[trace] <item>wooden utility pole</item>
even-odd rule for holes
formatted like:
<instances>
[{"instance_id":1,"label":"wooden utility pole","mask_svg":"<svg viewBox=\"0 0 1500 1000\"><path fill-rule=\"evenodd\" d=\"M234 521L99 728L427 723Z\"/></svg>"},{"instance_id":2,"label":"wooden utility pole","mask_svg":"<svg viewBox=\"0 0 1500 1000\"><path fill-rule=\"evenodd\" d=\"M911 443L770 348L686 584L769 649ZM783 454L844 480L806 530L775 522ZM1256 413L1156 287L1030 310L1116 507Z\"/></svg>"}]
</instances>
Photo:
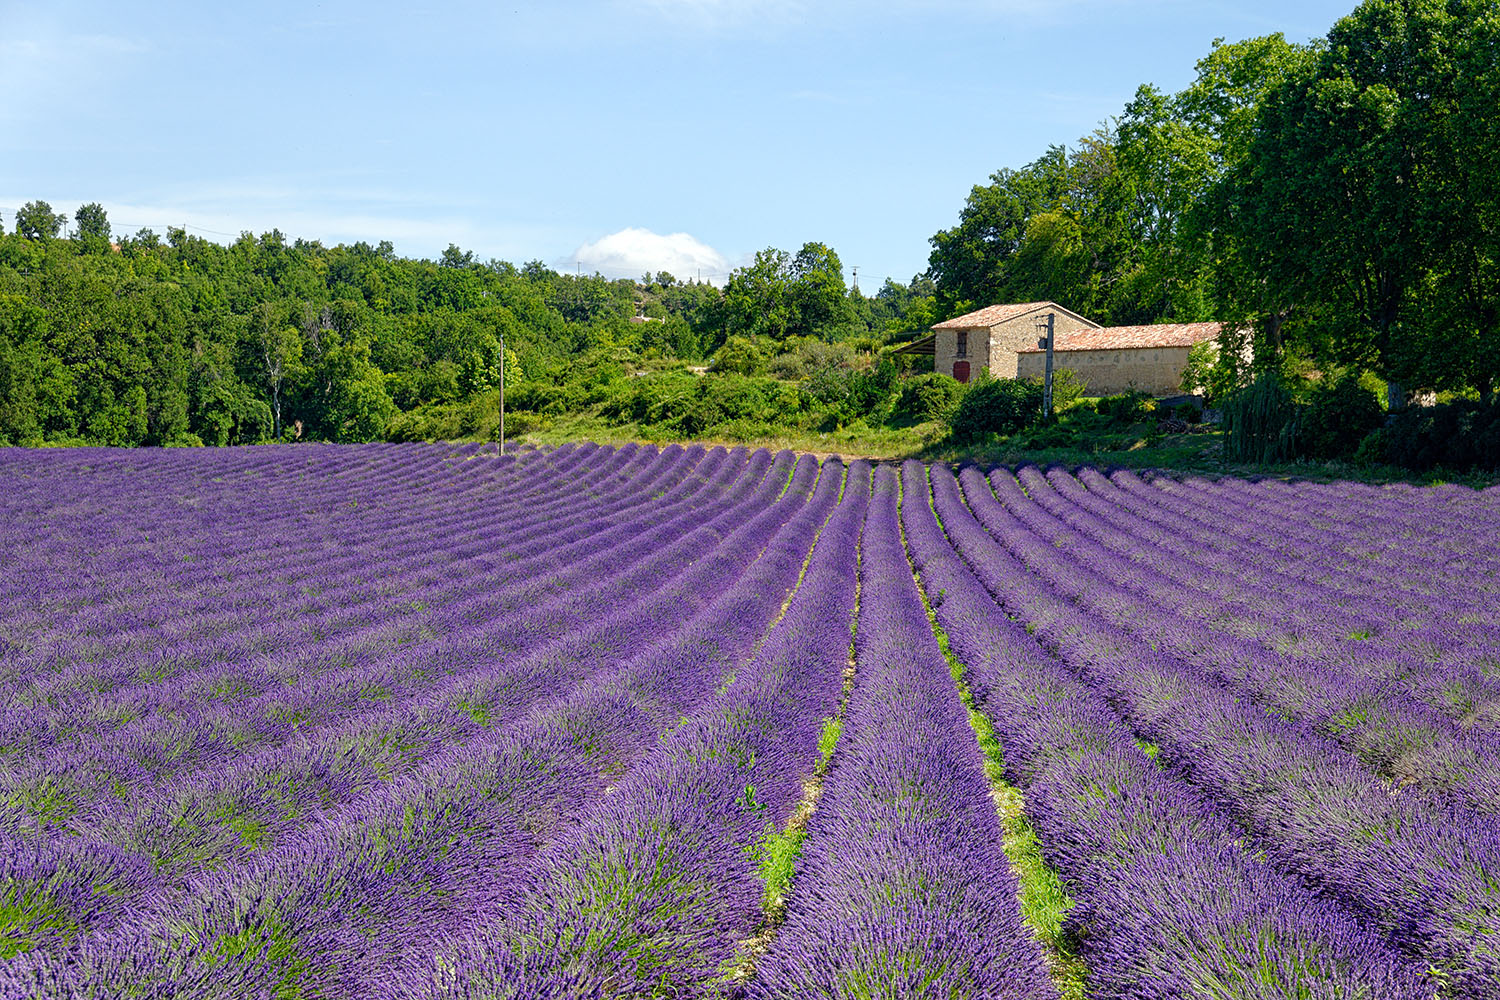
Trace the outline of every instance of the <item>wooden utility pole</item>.
<instances>
[{"instance_id":1,"label":"wooden utility pole","mask_svg":"<svg viewBox=\"0 0 1500 1000\"><path fill-rule=\"evenodd\" d=\"M1038 342L1038 347L1045 350L1044 396L1043 400L1044 422L1051 424L1053 417L1053 381L1055 313L1048 312L1046 319L1045 328L1046 336ZM1042 328L1040 323L1037 328Z\"/></svg>"}]
</instances>

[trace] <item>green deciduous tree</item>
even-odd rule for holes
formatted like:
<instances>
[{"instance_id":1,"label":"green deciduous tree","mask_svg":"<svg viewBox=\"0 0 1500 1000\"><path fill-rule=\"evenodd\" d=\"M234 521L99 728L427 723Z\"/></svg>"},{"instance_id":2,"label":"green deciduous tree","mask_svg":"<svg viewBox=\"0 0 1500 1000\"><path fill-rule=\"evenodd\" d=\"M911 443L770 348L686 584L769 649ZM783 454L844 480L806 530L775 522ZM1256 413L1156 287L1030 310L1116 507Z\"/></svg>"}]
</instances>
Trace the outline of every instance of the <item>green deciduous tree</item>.
<instances>
[{"instance_id":1,"label":"green deciduous tree","mask_svg":"<svg viewBox=\"0 0 1500 1000\"><path fill-rule=\"evenodd\" d=\"M1453 39L1451 70L1453 87L1434 136L1432 206L1435 223L1429 227L1439 262L1433 279L1424 288L1418 306L1446 331L1445 353L1453 362L1439 388L1471 386L1489 399L1500 384L1500 264L1500 110L1500 7L1480 0L1456 0L1451 4Z\"/></svg>"},{"instance_id":2,"label":"green deciduous tree","mask_svg":"<svg viewBox=\"0 0 1500 1000\"><path fill-rule=\"evenodd\" d=\"M754 337L766 337L776 340L783 339L793 327L796 319L788 274L791 258L787 252L774 248L768 248L757 253L752 263L733 272L725 285L720 312L723 329L726 333Z\"/></svg>"},{"instance_id":3,"label":"green deciduous tree","mask_svg":"<svg viewBox=\"0 0 1500 1000\"><path fill-rule=\"evenodd\" d=\"M38 394L45 349L43 341L45 315L41 309L17 295L0 294L0 444L29 444L40 438L41 428Z\"/></svg>"},{"instance_id":4,"label":"green deciduous tree","mask_svg":"<svg viewBox=\"0 0 1500 1000\"><path fill-rule=\"evenodd\" d=\"M1053 146L1040 158L1019 170L1003 169L992 174L988 185L975 185L966 200L956 226L933 235L928 274L933 282L942 311L952 314L967 305L981 306L1005 299L1011 278L1011 262L1022 244L1030 217L1056 205L1068 194L1072 181L1069 157L1065 147Z\"/></svg>"},{"instance_id":5,"label":"green deciduous tree","mask_svg":"<svg viewBox=\"0 0 1500 1000\"><path fill-rule=\"evenodd\" d=\"M111 229L105 209L96 201L82 205L78 208L74 218L77 238L90 250L107 249L110 243Z\"/></svg>"},{"instance_id":6,"label":"green deciduous tree","mask_svg":"<svg viewBox=\"0 0 1500 1000\"><path fill-rule=\"evenodd\" d=\"M385 376L370 361L369 345L362 340L349 344L338 344L324 353L316 366L307 372L309 387L299 406L314 436L342 442L367 442L381 439L396 408L385 385Z\"/></svg>"},{"instance_id":7,"label":"green deciduous tree","mask_svg":"<svg viewBox=\"0 0 1500 1000\"><path fill-rule=\"evenodd\" d=\"M766 359L764 354L750 339L732 334L715 353L710 366L713 371L751 376L762 374L766 367Z\"/></svg>"},{"instance_id":8,"label":"green deciduous tree","mask_svg":"<svg viewBox=\"0 0 1500 1000\"><path fill-rule=\"evenodd\" d=\"M787 272L790 302L794 318L791 333L805 336L810 335L830 339L852 323L853 315L843 277L842 264L836 252L825 244L810 242L804 244L790 262Z\"/></svg>"},{"instance_id":9,"label":"green deciduous tree","mask_svg":"<svg viewBox=\"0 0 1500 1000\"><path fill-rule=\"evenodd\" d=\"M1453 49L1460 28L1444 0L1368 0L1335 25L1314 61L1292 72L1264 96L1245 156L1231 172L1223 217L1243 267L1268 289L1251 298L1275 298L1288 318L1287 332L1320 362L1370 368L1391 382L1390 407L1402 409L1405 386L1440 383L1444 359L1430 315L1416 308L1422 288L1441 259L1441 157L1453 153L1442 140L1454 107Z\"/></svg>"},{"instance_id":10,"label":"green deciduous tree","mask_svg":"<svg viewBox=\"0 0 1500 1000\"><path fill-rule=\"evenodd\" d=\"M1218 365L1222 391L1233 387L1221 380L1232 373L1236 379L1247 340L1253 342L1250 361L1264 368L1276 367L1283 359L1283 328L1292 311L1282 288L1266 281L1256 259L1255 243L1247 244L1237 237L1246 207L1241 200L1246 166L1260 108L1268 93L1285 84L1291 76L1307 71L1316 56L1315 48L1288 43L1280 33L1228 44L1216 39L1210 54L1198 62L1196 79L1177 99L1184 115L1202 131L1215 136L1216 182L1184 217L1187 238L1201 249L1210 269L1210 290L1214 315L1229 330Z\"/></svg>"},{"instance_id":11,"label":"green deciduous tree","mask_svg":"<svg viewBox=\"0 0 1500 1000\"><path fill-rule=\"evenodd\" d=\"M270 395L273 421L273 438L281 440L283 426L283 390L288 379L298 368L302 357L303 341L296 327L287 323L272 303L261 303L257 309L254 321L254 340L253 349L260 364L260 375Z\"/></svg>"},{"instance_id":12,"label":"green deciduous tree","mask_svg":"<svg viewBox=\"0 0 1500 1000\"><path fill-rule=\"evenodd\" d=\"M25 203L16 213L15 223L17 233L25 238L50 240L57 237L67 222L67 216L62 213L54 213L47 201L38 200Z\"/></svg>"},{"instance_id":13,"label":"green deciduous tree","mask_svg":"<svg viewBox=\"0 0 1500 1000\"><path fill-rule=\"evenodd\" d=\"M1115 170L1109 196L1115 201L1129 247L1128 262L1112 311L1113 319L1193 322L1208 318L1204 292L1207 276L1201 248L1185 237L1184 220L1215 179L1215 135L1198 127L1183 114L1177 99L1145 85L1126 107L1117 127Z\"/></svg>"}]
</instances>

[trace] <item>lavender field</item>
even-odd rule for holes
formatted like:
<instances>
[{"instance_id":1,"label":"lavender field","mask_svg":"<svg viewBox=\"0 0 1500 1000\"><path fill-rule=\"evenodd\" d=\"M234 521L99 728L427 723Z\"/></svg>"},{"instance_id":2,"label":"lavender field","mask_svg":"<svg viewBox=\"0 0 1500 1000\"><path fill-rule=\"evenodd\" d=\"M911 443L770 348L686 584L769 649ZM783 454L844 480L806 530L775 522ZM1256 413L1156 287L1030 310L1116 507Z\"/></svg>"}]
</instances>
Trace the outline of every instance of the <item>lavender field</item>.
<instances>
[{"instance_id":1,"label":"lavender field","mask_svg":"<svg viewBox=\"0 0 1500 1000\"><path fill-rule=\"evenodd\" d=\"M1500 490L1205 480L1121 472L896 466L736 449L571 446L501 458L474 446L306 446L204 450L0 450L0 997L288 998L803 997L1051 998L1082 968L1084 996L1104 998L1500 998ZM1022 920L1029 868L1010 855L995 795L1014 789L1044 861L1066 894L1065 950Z\"/></svg>"}]
</instances>

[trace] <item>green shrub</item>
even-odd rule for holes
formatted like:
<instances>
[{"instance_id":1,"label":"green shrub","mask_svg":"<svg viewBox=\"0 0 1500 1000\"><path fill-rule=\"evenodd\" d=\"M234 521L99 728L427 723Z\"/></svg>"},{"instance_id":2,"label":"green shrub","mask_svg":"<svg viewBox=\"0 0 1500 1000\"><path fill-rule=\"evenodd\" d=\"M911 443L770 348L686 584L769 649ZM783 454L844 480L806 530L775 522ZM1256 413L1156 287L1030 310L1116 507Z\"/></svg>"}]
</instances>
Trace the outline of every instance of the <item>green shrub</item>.
<instances>
[{"instance_id":1,"label":"green shrub","mask_svg":"<svg viewBox=\"0 0 1500 1000\"><path fill-rule=\"evenodd\" d=\"M1218 338L1197 343L1191 348L1180 379L1182 392L1199 394L1209 403L1220 403L1237 390L1242 380L1244 363L1242 359L1243 334L1224 333ZM1227 350L1220 347L1220 340L1227 340Z\"/></svg>"},{"instance_id":2,"label":"green shrub","mask_svg":"<svg viewBox=\"0 0 1500 1000\"><path fill-rule=\"evenodd\" d=\"M1297 407L1289 390L1279 375L1270 373L1261 376L1244 388L1230 394L1223 400L1224 454L1230 461L1269 462L1288 460L1296 455Z\"/></svg>"},{"instance_id":3,"label":"green shrub","mask_svg":"<svg viewBox=\"0 0 1500 1000\"><path fill-rule=\"evenodd\" d=\"M853 371L832 365L820 365L812 370L803 383L803 390L812 399L823 406L842 410L850 400Z\"/></svg>"},{"instance_id":4,"label":"green shrub","mask_svg":"<svg viewBox=\"0 0 1500 1000\"><path fill-rule=\"evenodd\" d=\"M736 375L710 375L699 380L697 396L682 404L682 410L671 418L659 422L669 424L688 436L698 436L719 425L733 421L761 422L776 419L770 400L777 398L778 383L764 378L752 378Z\"/></svg>"},{"instance_id":5,"label":"green shrub","mask_svg":"<svg viewBox=\"0 0 1500 1000\"><path fill-rule=\"evenodd\" d=\"M1384 428L1378 428L1369 432L1360 442L1353 454L1352 461L1357 465L1367 467L1380 464L1385 462L1388 448L1388 435Z\"/></svg>"},{"instance_id":6,"label":"green shrub","mask_svg":"<svg viewBox=\"0 0 1500 1000\"><path fill-rule=\"evenodd\" d=\"M778 355L770 360L767 366L767 371L771 376L788 381L798 381L807 377L809 372L806 360L802 355L796 352L789 352Z\"/></svg>"},{"instance_id":7,"label":"green shrub","mask_svg":"<svg viewBox=\"0 0 1500 1000\"><path fill-rule=\"evenodd\" d=\"M934 372L906 378L901 381L894 405L894 415L899 419L914 422L949 419L964 393L964 386L948 375Z\"/></svg>"},{"instance_id":8,"label":"green shrub","mask_svg":"<svg viewBox=\"0 0 1500 1000\"><path fill-rule=\"evenodd\" d=\"M1500 470L1500 400L1487 403L1471 400L1456 400L1449 403L1428 407L1414 407L1393 417L1386 429L1386 461L1413 471L1428 471L1439 467L1454 471L1483 470Z\"/></svg>"},{"instance_id":9,"label":"green shrub","mask_svg":"<svg viewBox=\"0 0 1500 1000\"><path fill-rule=\"evenodd\" d=\"M753 342L742 336L735 335L728 338L715 354L709 366L710 370L717 373L732 373L747 376L759 375L765 371L766 361L764 354Z\"/></svg>"},{"instance_id":10,"label":"green shrub","mask_svg":"<svg viewBox=\"0 0 1500 1000\"><path fill-rule=\"evenodd\" d=\"M951 424L951 433L954 440L961 443L978 440L991 433L1012 434L1039 421L1042 414L1042 386L1036 380L1007 379L1003 378L976 382L965 392L954 413Z\"/></svg>"},{"instance_id":11,"label":"green shrub","mask_svg":"<svg viewBox=\"0 0 1500 1000\"><path fill-rule=\"evenodd\" d=\"M485 392L458 403L426 405L411 411L394 415L386 427L386 441L421 441L470 439L493 440L498 423L498 392ZM548 420L532 412L512 409L507 392L506 435L508 439L550 426Z\"/></svg>"},{"instance_id":12,"label":"green shrub","mask_svg":"<svg viewBox=\"0 0 1500 1000\"><path fill-rule=\"evenodd\" d=\"M675 371L633 379L628 385L629 393L623 408L606 403L603 415L624 417L642 424L671 423L686 413L700 393L700 383L706 378L686 371Z\"/></svg>"},{"instance_id":13,"label":"green shrub","mask_svg":"<svg viewBox=\"0 0 1500 1000\"><path fill-rule=\"evenodd\" d=\"M1069 408L1086 394L1087 384L1073 369L1059 368L1053 372L1053 405L1055 411Z\"/></svg>"},{"instance_id":14,"label":"green shrub","mask_svg":"<svg viewBox=\"0 0 1500 1000\"><path fill-rule=\"evenodd\" d=\"M522 410L541 413L561 414L577 408L574 395L567 386L546 382L539 381L519 383L513 386L507 385L506 397L507 409Z\"/></svg>"},{"instance_id":15,"label":"green shrub","mask_svg":"<svg viewBox=\"0 0 1500 1000\"><path fill-rule=\"evenodd\" d=\"M890 358L886 356L868 368L853 372L850 381L849 404L857 415L868 415L890 404L900 379L898 368Z\"/></svg>"},{"instance_id":16,"label":"green shrub","mask_svg":"<svg viewBox=\"0 0 1500 1000\"><path fill-rule=\"evenodd\" d=\"M478 408L466 403L454 404L434 404L395 414L385 428L385 440L398 442L432 440L455 440L474 434L477 424Z\"/></svg>"},{"instance_id":17,"label":"green shrub","mask_svg":"<svg viewBox=\"0 0 1500 1000\"><path fill-rule=\"evenodd\" d=\"M1321 384L1314 391L1309 404L1300 417L1298 432L1299 448L1303 454L1319 459L1349 458L1369 433L1380 426L1384 419L1384 411L1374 393L1360 385L1356 377L1346 375L1335 382Z\"/></svg>"},{"instance_id":18,"label":"green shrub","mask_svg":"<svg viewBox=\"0 0 1500 1000\"><path fill-rule=\"evenodd\" d=\"M1172 415L1190 425L1202 423L1202 410L1192 402L1184 402L1173 408Z\"/></svg>"},{"instance_id":19,"label":"green shrub","mask_svg":"<svg viewBox=\"0 0 1500 1000\"><path fill-rule=\"evenodd\" d=\"M1096 413L1109 417L1121 424L1133 424L1147 420L1154 414L1156 406L1155 401L1149 394L1133 390L1128 392L1106 396L1099 399L1095 405Z\"/></svg>"},{"instance_id":20,"label":"green shrub","mask_svg":"<svg viewBox=\"0 0 1500 1000\"><path fill-rule=\"evenodd\" d=\"M804 379L818 369L830 366L841 369L851 369L854 364L854 352L848 344L832 344L813 337L792 337L781 343L781 352L769 361L768 370L774 376L792 381Z\"/></svg>"}]
</instances>

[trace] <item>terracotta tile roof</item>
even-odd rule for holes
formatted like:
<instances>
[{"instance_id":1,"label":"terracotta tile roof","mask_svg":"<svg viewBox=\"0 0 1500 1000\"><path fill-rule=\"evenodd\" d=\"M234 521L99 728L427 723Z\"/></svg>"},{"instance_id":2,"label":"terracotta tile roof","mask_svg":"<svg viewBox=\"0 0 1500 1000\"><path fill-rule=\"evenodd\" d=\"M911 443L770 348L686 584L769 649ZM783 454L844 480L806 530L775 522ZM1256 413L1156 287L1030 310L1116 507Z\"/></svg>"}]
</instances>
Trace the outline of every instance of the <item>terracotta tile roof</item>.
<instances>
[{"instance_id":1,"label":"terracotta tile roof","mask_svg":"<svg viewBox=\"0 0 1500 1000\"><path fill-rule=\"evenodd\" d=\"M1079 332L1058 334L1055 352L1173 347L1189 347L1200 342L1211 339L1219 334L1222 324L1217 321L1183 324L1160 324L1101 328ZM1017 353L1041 353L1042 349L1028 344Z\"/></svg>"},{"instance_id":2,"label":"terracotta tile roof","mask_svg":"<svg viewBox=\"0 0 1500 1000\"><path fill-rule=\"evenodd\" d=\"M958 329L987 328L1032 312L1046 310L1064 312L1092 326L1096 324L1051 302L1033 302L1013 304L996 304L935 324L931 329Z\"/></svg>"}]
</instances>

